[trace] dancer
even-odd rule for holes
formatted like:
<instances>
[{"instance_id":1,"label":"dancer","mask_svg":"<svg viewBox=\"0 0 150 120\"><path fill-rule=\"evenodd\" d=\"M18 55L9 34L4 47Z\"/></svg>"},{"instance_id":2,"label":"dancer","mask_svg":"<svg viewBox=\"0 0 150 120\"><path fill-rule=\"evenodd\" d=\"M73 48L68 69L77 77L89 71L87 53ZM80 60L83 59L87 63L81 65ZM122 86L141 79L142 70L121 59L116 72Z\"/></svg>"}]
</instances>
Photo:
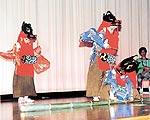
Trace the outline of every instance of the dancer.
<instances>
[{"instance_id":1,"label":"dancer","mask_svg":"<svg viewBox=\"0 0 150 120\"><path fill-rule=\"evenodd\" d=\"M89 70L88 72L87 83L86 96L89 97L93 97L94 102L95 101L98 101L100 98L101 96L101 99L109 99L109 95L108 91L110 88L109 86L105 86L103 89L103 85L102 85L106 76L105 75L106 71L108 70L115 65L116 60L115 58L117 54L118 46L118 42L119 38L118 37L121 26L121 21L117 20L116 19L114 15L109 11L107 11L106 14L103 15L103 21L99 28L98 27L98 31L93 28L92 28L88 31L80 35L80 47L89 47L93 46L92 48L92 52L90 60Z\"/></svg>"},{"instance_id":2,"label":"dancer","mask_svg":"<svg viewBox=\"0 0 150 120\"><path fill-rule=\"evenodd\" d=\"M33 35L33 30L30 23L27 23L23 22L20 34L19 34L17 42L14 44L13 49L7 52L8 53L0 52L0 56L7 59L13 59L15 62L15 68L13 80L13 96L14 98L18 98L18 103L32 103L35 101L31 99L27 96L37 96L34 83L34 70L38 71L38 73L41 73L42 69L44 71L48 69L50 64L48 60L47 59L45 67L39 68L38 66L42 65L41 62L43 59L39 61L38 59L40 58L41 48L38 44L37 37L36 35ZM39 63L37 62L38 60L39 62Z\"/></svg>"},{"instance_id":3,"label":"dancer","mask_svg":"<svg viewBox=\"0 0 150 120\"><path fill-rule=\"evenodd\" d=\"M141 99L141 97L138 92L137 89L137 83L136 74L136 70L138 66L138 62L136 61L137 55L136 55L126 58L123 60L111 70L107 71L107 75L108 74L105 80L105 84L106 84L110 85L111 89L110 88L110 93L112 93L112 95L111 100L119 100L128 101L132 101L136 99Z\"/></svg>"},{"instance_id":4,"label":"dancer","mask_svg":"<svg viewBox=\"0 0 150 120\"><path fill-rule=\"evenodd\" d=\"M109 92L110 86L104 85L103 86L104 79L108 76L106 76L107 71L110 71L108 70L113 69L116 63L116 58L118 50L119 37L119 33L121 30L121 21L116 19L116 17L109 11L107 11L106 14L103 14L103 20L101 24L98 29L98 32L101 32L105 34L105 39L108 41L109 47L105 48L105 49L103 48L99 51L98 51L100 55L98 58L98 68L102 76L100 78L101 89L100 93L101 99L109 99Z\"/></svg>"}]
</instances>

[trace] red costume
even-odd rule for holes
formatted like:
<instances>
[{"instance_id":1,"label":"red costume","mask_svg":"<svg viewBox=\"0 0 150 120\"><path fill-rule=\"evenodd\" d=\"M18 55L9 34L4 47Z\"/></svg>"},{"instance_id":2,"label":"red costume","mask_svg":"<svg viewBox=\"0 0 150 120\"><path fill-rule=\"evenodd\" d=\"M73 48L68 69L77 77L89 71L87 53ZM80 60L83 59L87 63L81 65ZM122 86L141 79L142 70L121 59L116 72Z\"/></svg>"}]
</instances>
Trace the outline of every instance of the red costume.
<instances>
[{"instance_id":1,"label":"red costume","mask_svg":"<svg viewBox=\"0 0 150 120\"><path fill-rule=\"evenodd\" d=\"M111 22L109 22L103 21L99 28L98 27L98 32L103 32L104 28L105 29L104 33L105 35L105 39L108 39L109 48L101 48L103 49L99 52L102 53L106 53L116 56L117 54L118 49L118 45L119 37L118 39L119 33L119 32L117 28L115 28L115 29L111 34L109 30L108 31L108 27L112 26L111 25ZM110 69L110 67L109 63L105 62L100 59L98 59L98 63L100 71L101 70L105 70L103 71L108 70Z\"/></svg>"},{"instance_id":2,"label":"red costume","mask_svg":"<svg viewBox=\"0 0 150 120\"><path fill-rule=\"evenodd\" d=\"M16 51L16 53L19 58L20 59L22 59L22 56L26 55L30 55L32 56L34 55L33 42L27 43L25 43L23 39L27 38L26 37L26 34L23 32L21 32L18 38L18 41L17 41L20 45L20 47L18 51ZM15 71L16 75L23 76L29 76L34 77L34 71L33 64L25 64L20 60L19 63L21 64L17 65L19 64L16 64L16 68Z\"/></svg>"}]
</instances>

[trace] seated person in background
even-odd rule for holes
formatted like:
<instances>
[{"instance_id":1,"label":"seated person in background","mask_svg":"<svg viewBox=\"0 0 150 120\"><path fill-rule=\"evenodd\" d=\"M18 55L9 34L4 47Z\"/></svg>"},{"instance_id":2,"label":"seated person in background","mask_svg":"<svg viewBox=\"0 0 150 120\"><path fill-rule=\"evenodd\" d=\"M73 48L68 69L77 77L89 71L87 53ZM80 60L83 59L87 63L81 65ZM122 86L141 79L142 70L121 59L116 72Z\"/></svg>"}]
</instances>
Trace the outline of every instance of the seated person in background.
<instances>
[{"instance_id":1,"label":"seated person in background","mask_svg":"<svg viewBox=\"0 0 150 120\"><path fill-rule=\"evenodd\" d=\"M139 62L139 63L137 71L138 85L141 92L142 85L142 81L145 80L150 80L150 59L146 57L147 51L147 50L145 47L141 47L139 50L139 54L141 57L136 60Z\"/></svg>"}]
</instances>

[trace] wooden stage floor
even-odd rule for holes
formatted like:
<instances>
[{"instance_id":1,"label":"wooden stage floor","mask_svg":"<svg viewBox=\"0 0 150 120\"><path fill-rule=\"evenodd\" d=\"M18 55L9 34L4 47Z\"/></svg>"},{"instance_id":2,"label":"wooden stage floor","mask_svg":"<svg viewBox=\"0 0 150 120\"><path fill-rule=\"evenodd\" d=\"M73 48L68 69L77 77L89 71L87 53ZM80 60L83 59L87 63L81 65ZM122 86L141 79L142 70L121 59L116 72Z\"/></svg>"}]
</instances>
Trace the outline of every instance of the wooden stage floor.
<instances>
[{"instance_id":1,"label":"wooden stage floor","mask_svg":"<svg viewBox=\"0 0 150 120\"><path fill-rule=\"evenodd\" d=\"M47 111L31 112L27 112L23 113L19 111L19 109L18 105L16 101L8 102L1 102L0 105L0 120L114 120L118 119L122 120L125 118L137 120L150 120L150 100L147 100L146 102L140 103L120 104L112 105L108 106L108 105L103 106L89 107L80 108L72 109L67 109L51 111ZM76 102L82 102L87 101L87 98L83 97L78 97L80 98L76 98L56 99L50 99L36 100L35 103L38 104L50 104L57 103Z\"/></svg>"}]
</instances>

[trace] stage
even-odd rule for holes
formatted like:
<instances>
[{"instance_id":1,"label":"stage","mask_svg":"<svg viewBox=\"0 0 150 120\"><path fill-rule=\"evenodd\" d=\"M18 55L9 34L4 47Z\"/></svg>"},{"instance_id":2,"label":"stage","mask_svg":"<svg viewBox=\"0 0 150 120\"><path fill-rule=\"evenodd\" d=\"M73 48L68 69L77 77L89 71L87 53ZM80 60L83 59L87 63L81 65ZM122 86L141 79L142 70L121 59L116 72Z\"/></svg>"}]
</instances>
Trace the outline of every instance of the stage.
<instances>
[{"instance_id":1,"label":"stage","mask_svg":"<svg viewBox=\"0 0 150 120\"><path fill-rule=\"evenodd\" d=\"M120 119L127 118L131 117L131 119L134 119L134 116L137 119L150 119L150 115L149 117L150 111L150 104L149 95L146 95L146 99L142 102L138 102L130 103L106 105L90 107L70 108L66 109L48 110L44 111L28 112L21 112L18 105L17 101L1 102L0 114L1 112L1 120L57 120L101 120ZM36 105L41 104L47 104L74 103L80 103L89 101L90 100L85 97L76 97L78 98L74 98L54 99L50 99L36 100L35 103Z\"/></svg>"}]
</instances>

